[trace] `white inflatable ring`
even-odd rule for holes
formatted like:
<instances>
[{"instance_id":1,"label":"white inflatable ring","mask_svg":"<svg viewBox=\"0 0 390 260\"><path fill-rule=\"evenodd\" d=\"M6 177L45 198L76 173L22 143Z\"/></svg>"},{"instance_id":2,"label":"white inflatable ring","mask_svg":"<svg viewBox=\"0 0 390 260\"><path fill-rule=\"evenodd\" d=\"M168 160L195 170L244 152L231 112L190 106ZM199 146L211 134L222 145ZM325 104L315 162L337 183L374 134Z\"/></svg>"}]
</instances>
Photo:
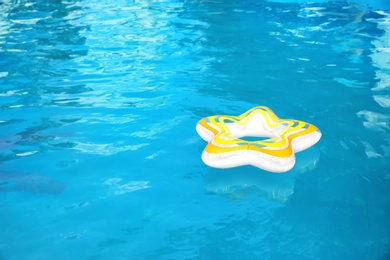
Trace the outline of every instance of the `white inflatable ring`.
<instances>
[{"instance_id":1,"label":"white inflatable ring","mask_svg":"<svg viewBox=\"0 0 390 260\"><path fill-rule=\"evenodd\" d=\"M216 115L204 118L199 121L196 127L198 134L208 143L202 154L202 160L206 165L217 168L228 168L246 165L252 165L265 170L273 172L284 172L292 169L295 163L295 153L306 149L312 146L319 141L321 137L321 133L318 128L311 124L302 121L285 119L280 119L268 108L263 106L259 106L251 109L239 116ZM240 138L249 136L267 138L262 140L251 141L245 140Z\"/></svg>"}]
</instances>

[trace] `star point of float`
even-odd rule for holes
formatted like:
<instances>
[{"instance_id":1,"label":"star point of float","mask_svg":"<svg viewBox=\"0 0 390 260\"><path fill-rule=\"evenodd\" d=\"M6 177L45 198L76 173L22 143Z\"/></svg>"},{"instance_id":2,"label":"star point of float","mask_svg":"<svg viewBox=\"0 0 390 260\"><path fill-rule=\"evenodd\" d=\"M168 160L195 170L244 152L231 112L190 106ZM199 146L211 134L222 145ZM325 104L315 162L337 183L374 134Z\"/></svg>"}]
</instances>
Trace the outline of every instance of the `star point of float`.
<instances>
[{"instance_id":1,"label":"star point of float","mask_svg":"<svg viewBox=\"0 0 390 260\"><path fill-rule=\"evenodd\" d=\"M204 163L210 167L219 168L229 168L246 165L251 165L272 172L285 172L293 168L295 161L295 153L302 151L312 146L318 142L322 135L318 128L311 124L299 120L287 119L280 119L267 107L261 106L257 106L238 116L218 115L206 117L200 120L196 127L197 132L204 140L208 142L201 156Z\"/></svg>"}]
</instances>

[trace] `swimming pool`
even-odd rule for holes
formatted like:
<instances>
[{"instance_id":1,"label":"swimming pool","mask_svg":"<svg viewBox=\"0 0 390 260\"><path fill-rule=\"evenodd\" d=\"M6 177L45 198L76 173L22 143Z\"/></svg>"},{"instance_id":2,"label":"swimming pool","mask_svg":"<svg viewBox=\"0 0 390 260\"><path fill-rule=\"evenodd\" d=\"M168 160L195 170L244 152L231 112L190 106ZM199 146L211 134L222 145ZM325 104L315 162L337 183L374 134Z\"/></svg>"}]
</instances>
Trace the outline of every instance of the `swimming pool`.
<instances>
[{"instance_id":1,"label":"swimming pool","mask_svg":"<svg viewBox=\"0 0 390 260\"><path fill-rule=\"evenodd\" d=\"M385 259L390 257L390 51L390 7L383 1L348 3L344 1L318 1L295 3L291 1L183 1L177 0L155 1L7 1L0 2L0 180L0 259L348 259ZM269 106L280 118L299 119L316 125L322 131L322 139L314 147L297 154L297 164L291 171L281 174L270 173L248 166L222 170L208 167L199 159L206 143L196 134L195 126L200 118L217 114L238 115L257 105Z\"/></svg>"}]
</instances>

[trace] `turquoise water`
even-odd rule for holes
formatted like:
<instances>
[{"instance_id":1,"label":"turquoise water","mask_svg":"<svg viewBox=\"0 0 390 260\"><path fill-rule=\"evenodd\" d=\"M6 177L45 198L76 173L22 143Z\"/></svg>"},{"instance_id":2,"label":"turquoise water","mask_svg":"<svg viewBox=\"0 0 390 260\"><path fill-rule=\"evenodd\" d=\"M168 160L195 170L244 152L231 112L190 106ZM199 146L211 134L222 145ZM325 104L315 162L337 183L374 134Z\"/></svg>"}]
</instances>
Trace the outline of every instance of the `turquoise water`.
<instances>
[{"instance_id":1,"label":"turquoise water","mask_svg":"<svg viewBox=\"0 0 390 260\"><path fill-rule=\"evenodd\" d=\"M389 259L390 250L390 6L383 1L358 1L355 5L342 1L315 1L311 2L245 0L233 1L94 1L7 1L0 3L0 259L284 259ZM206 167L200 157L206 143L196 134L195 125L200 118L217 114L238 115L257 105L269 106L280 118L299 119L316 125L324 136L315 146L297 155L297 164L289 173L273 174L249 166L223 170Z\"/></svg>"}]
</instances>

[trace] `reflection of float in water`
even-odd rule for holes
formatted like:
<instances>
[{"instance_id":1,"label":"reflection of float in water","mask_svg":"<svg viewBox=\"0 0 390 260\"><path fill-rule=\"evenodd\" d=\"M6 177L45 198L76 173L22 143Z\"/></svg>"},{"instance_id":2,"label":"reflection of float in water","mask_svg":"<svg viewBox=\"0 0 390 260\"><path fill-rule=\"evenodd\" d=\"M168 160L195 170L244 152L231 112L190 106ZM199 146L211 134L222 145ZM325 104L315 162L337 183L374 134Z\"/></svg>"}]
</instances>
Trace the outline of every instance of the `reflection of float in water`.
<instances>
[{"instance_id":1,"label":"reflection of float in water","mask_svg":"<svg viewBox=\"0 0 390 260\"><path fill-rule=\"evenodd\" d=\"M241 199L253 195L257 195L269 199L284 202L288 200L293 193L295 176L296 174L306 172L314 169L316 166L320 156L318 149L309 149L296 154L297 162L293 169L287 173L277 174L260 170L257 168L248 166L226 169L218 169L210 168L204 178L204 186L207 192L225 196L234 199Z\"/></svg>"}]
</instances>

